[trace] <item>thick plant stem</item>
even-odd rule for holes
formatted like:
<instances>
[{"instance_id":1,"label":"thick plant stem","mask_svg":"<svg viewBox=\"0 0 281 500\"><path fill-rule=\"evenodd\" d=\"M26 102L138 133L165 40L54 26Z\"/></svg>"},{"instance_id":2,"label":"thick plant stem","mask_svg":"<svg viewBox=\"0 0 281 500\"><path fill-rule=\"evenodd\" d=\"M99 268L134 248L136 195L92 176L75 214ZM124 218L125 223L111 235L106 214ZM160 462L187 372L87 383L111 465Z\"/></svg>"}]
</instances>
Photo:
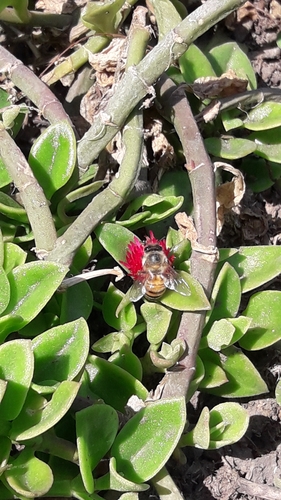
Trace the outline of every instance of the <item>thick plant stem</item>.
<instances>
[{"instance_id":1,"label":"thick plant stem","mask_svg":"<svg viewBox=\"0 0 281 500\"><path fill-rule=\"evenodd\" d=\"M9 134L4 128L0 128L0 155L13 180L15 185L18 189L25 209L27 213L34 235L36 248L39 256L39 251L48 252L53 249L56 239L56 232L48 202L41 187L34 176L32 171L23 154L17 146Z\"/></svg>"},{"instance_id":2,"label":"thick plant stem","mask_svg":"<svg viewBox=\"0 0 281 500\"><path fill-rule=\"evenodd\" d=\"M169 78L163 76L160 80L158 94L161 105L161 111L172 120L177 133L181 141L186 159L192 188L194 209L194 220L197 233L197 244L193 249L191 260L191 274L200 282L208 297L211 292L216 264L216 221L214 172L212 164L204 146L203 141L183 89L177 88ZM181 371L168 372L161 382L161 390L163 398L186 396L189 386L194 374L196 363L196 358L205 317L205 311L197 313L183 313L177 337L184 340L187 347L185 355L180 361Z\"/></svg>"},{"instance_id":3,"label":"thick plant stem","mask_svg":"<svg viewBox=\"0 0 281 500\"><path fill-rule=\"evenodd\" d=\"M78 164L83 168L88 166L111 140L123 125L128 115L145 95L154 92L151 86L187 49L192 42L214 25L244 3L246 0L208 0L179 24L174 30L170 31L154 49L150 51L137 66L132 66L125 74L117 86L114 94L103 111L97 115L93 124L81 140L78 146Z\"/></svg>"},{"instance_id":4,"label":"thick plant stem","mask_svg":"<svg viewBox=\"0 0 281 500\"><path fill-rule=\"evenodd\" d=\"M143 125L142 112L139 110L135 110L125 125L123 135L123 141L125 153L119 169L119 174L104 191L98 194L81 214L77 218L66 232L58 240L53 252L49 254L48 259L68 265L71 261L75 252L97 225L117 210L124 202L137 181L141 164L142 149L143 143ZM135 12L132 22L132 26L129 35L128 60L128 64L136 63L144 55L149 37L149 33L144 24L144 17L138 8ZM137 50L134 49L137 42Z\"/></svg>"},{"instance_id":5,"label":"thick plant stem","mask_svg":"<svg viewBox=\"0 0 281 500\"><path fill-rule=\"evenodd\" d=\"M50 89L28 68L3 47L0 46L0 63L1 71L8 73L9 77L18 88L22 90L37 107L42 115L52 124L62 121L67 121L72 125L71 121L64 109L62 105Z\"/></svg>"}]
</instances>

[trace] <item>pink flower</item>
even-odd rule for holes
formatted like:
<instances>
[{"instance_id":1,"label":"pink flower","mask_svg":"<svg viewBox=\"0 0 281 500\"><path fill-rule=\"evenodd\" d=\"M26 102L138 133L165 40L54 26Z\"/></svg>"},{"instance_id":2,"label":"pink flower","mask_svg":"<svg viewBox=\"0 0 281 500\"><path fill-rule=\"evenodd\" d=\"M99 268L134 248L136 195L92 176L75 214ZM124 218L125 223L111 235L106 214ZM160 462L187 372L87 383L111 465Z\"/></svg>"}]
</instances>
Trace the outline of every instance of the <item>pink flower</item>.
<instances>
[{"instance_id":1,"label":"pink flower","mask_svg":"<svg viewBox=\"0 0 281 500\"><path fill-rule=\"evenodd\" d=\"M129 243L128 248L126 253L126 257L125 261L120 261L121 264L125 266L128 270L130 276L135 280L139 278L143 267L142 261L143 259L145 246L150 245L160 245L163 251L168 258L170 266L172 265L175 258L174 256L170 255L170 250L167 248L165 239L161 240L157 240L151 230L144 243L143 243L135 236L133 241Z\"/></svg>"}]
</instances>

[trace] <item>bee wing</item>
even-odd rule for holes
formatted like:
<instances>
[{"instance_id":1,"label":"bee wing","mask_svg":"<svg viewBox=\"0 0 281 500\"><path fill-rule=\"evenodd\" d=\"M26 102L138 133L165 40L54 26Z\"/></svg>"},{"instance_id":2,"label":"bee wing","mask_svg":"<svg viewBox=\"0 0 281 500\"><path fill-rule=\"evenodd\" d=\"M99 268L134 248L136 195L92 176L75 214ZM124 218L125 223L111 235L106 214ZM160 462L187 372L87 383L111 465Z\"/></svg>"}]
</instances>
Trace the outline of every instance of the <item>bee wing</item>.
<instances>
[{"instance_id":1,"label":"bee wing","mask_svg":"<svg viewBox=\"0 0 281 500\"><path fill-rule=\"evenodd\" d=\"M132 302L136 302L142 298L145 294L145 288L142 282L138 281L134 281L134 282L130 290L129 291L129 297Z\"/></svg>"},{"instance_id":2,"label":"bee wing","mask_svg":"<svg viewBox=\"0 0 281 500\"><path fill-rule=\"evenodd\" d=\"M168 289L173 290L185 296L189 296L191 293L189 285L186 282L181 276L181 275L171 268L168 275L164 277L164 281L165 285Z\"/></svg>"}]
</instances>

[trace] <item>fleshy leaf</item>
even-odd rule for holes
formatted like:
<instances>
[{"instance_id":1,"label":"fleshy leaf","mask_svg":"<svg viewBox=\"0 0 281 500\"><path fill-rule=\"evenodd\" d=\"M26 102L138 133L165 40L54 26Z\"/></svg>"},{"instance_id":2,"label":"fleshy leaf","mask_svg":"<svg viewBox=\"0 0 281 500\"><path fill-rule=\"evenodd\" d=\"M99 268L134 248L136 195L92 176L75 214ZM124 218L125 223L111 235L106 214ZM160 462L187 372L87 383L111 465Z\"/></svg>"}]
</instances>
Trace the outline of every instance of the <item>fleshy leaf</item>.
<instances>
[{"instance_id":1,"label":"fleshy leaf","mask_svg":"<svg viewBox=\"0 0 281 500\"><path fill-rule=\"evenodd\" d=\"M240 247L238 254L237 252L229 257L228 261L234 268L241 278L241 285L243 293L250 291L270 281L281 273L281 246L260 246L252 247L248 247ZM230 253L233 249L229 249Z\"/></svg>"},{"instance_id":2,"label":"fleshy leaf","mask_svg":"<svg viewBox=\"0 0 281 500\"><path fill-rule=\"evenodd\" d=\"M150 0L150 8L155 16L157 25L159 32L159 41L170 31L181 22L181 18L178 11L173 4L175 3L168 0L161 0L161 3L157 0Z\"/></svg>"},{"instance_id":3,"label":"fleshy leaf","mask_svg":"<svg viewBox=\"0 0 281 500\"><path fill-rule=\"evenodd\" d=\"M257 89L256 76L249 59L245 53L236 42L227 42L219 45L210 50L208 57L212 65L218 76L226 72L230 69L234 71L237 77L244 79L248 79L249 83L249 89Z\"/></svg>"},{"instance_id":4,"label":"fleshy leaf","mask_svg":"<svg viewBox=\"0 0 281 500\"><path fill-rule=\"evenodd\" d=\"M134 240L135 235L130 231L124 227L120 225L115 224L111 223L104 223L99 226L95 231L97 237L101 244L114 259L118 262L125 261L127 249L129 244Z\"/></svg>"},{"instance_id":5,"label":"fleshy leaf","mask_svg":"<svg viewBox=\"0 0 281 500\"><path fill-rule=\"evenodd\" d=\"M255 142L256 146L255 154L272 162L281 163L281 146L280 139L281 127L276 127L276 128L269 130L260 131L254 132L248 136L248 139Z\"/></svg>"},{"instance_id":6,"label":"fleshy leaf","mask_svg":"<svg viewBox=\"0 0 281 500\"><path fill-rule=\"evenodd\" d=\"M82 318L69 323L58 326L46 331L35 338L32 342L32 346L35 360L34 377L33 381L38 384L42 384L51 379L60 382L64 380L73 380L78 374L85 364L89 350L89 333L86 321Z\"/></svg>"},{"instance_id":7,"label":"fleshy leaf","mask_svg":"<svg viewBox=\"0 0 281 500\"><path fill-rule=\"evenodd\" d=\"M280 311L281 307L281 291L272 290L270 291L265 291L252 295L246 308L243 314L252 319L251 326L245 335L240 339L239 343L242 348L249 350L256 350L263 349L276 343L281 339Z\"/></svg>"},{"instance_id":8,"label":"fleshy leaf","mask_svg":"<svg viewBox=\"0 0 281 500\"><path fill-rule=\"evenodd\" d=\"M94 481L92 472L113 444L116 435L118 430L118 417L116 411L110 406L102 404L97 404L84 409L76 413L76 420L77 442L80 470L85 488L89 494L94 493Z\"/></svg>"},{"instance_id":9,"label":"fleshy leaf","mask_svg":"<svg viewBox=\"0 0 281 500\"><path fill-rule=\"evenodd\" d=\"M228 402L226 403L222 403L212 408L210 412L210 440L209 449L217 449L234 443L240 440L247 430L249 423L249 416L247 412L240 404L233 402Z\"/></svg>"},{"instance_id":10,"label":"fleshy leaf","mask_svg":"<svg viewBox=\"0 0 281 500\"><path fill-rule=\"evenodd\" d=\"M149 343L153 344L157 344L161 342L165 336L169 327L170 322L172 314L168 309L159 304L147 302L141 305L141 313L147 324L147 339Z\"/></svg>"},{"instance_id":11,"label":"fleshy leaf","mask_svg":"<svg viewBox=\"0 0 281 500\"><path fill-rule=\"evenodd\" d=\"M7 420L13 420L18 416L22 408L32 380L34 363L30 340L19 339L10 341L0 346L0 378L8 383L2 400L0 404L0 419Z\"/></svg>"},{"instance_id":12,"label":"fleshy leaf","mask_svg":"<svg viewBox=\"0 0 281 500\"><path fill-rule=\"evenodd\" d=\"M213 76L217 76L210 62L203 52L195 45L191 44L188 49L179 59L179 66L184 78L187 83L193 83L197 78Z\"/></svg>"},{"instance_id":13,"label":"fleshy leaf","mask_svg":"<svg viewBox=\"0 0 281 500\"><path fill-rule=\"evenodd\" d=\"M5 311L5 315L21 316L23 320L22 327L31 321L39 313L49 300L57 288L60 284L68 269L64 266L52 262L42 261L32 262L16 267L8 276L10 282L11 298L8 306Z\"/></svg>"},{"instance_id":14,"label":"fleshy leaf","mask_svg":"<svg viewBox=\"0 0 281 500\"><path fill-rule=\"evenodd\" d=\"M89 356L89 364L86 365L86 370L89 376L89 385L92 392L97 395L114 408L119 411L123 412L126 404L130 397L135 394L141 399L145 400L148 394L146 389L137 379L121 368L106 360L95 356Z\"/></svg>"},{"instance_id":15,"label":"fleshy leaf","mask_svg":"<svg viewBox=\"0 0 281 500\"><path fill-rule=\"evenodd\" d=\"M175 291L167 289L160 301L163 305L182 311L208 310L210 307L209 303L202 287L198 281L189 274L183 271L179 271L180 276L182 277L189 287L190 291L190 295L186 296L179 293Z\"/></svg>"},{"instance_id":16,"label":"fleshy leaf","mask_svg":"<svg viewBox=\"0 0 281 500\"><path fill-rule=\"evenodd\" d=\"M136 325L137 317L135 307L130 300L128 304L127 304L120 310L119 306L124 296L124 294L119 290L111 283L104 297L102 306L102 310L103 316L107 324L108 324L117 330L122 330L124 331L132 329ZM116 315L118 310L118 317Z\"/></svg>"},{"instance_id":17,"label":"fleshy leaf","mask_svg":"<svg viewBox=\"0 0 281 500\"><path fill-rule=\"evenodd\" d=\"M67 412L72 404L76 396L79 389L79 383L72 381L63 381L53 394L50 402L30 389L24 405L22 411L13 423L11 431L11 439L18 440L25 440L33 438L52 428Z\"/></svg>"},{"instance_id":18,"label":"fleshy leaf","mask_svg":"<svg viewBox=\"0 0 281 500\"><path fill-rule=\"evenodd\" d=\"M127 344L123 344L119 351L114 353L110 358L110 362L121 368L126 371L130 374L137 379L141 381L143 372L142 368L142 364L138 356L133 353L131 348Z\"/></svg>"},{"instance_id":19,"label":"fleshy leaf","mask_svg":"<svg viewBox=\"0 0 281 500\"><path fill-rule=\"evenodd\" d=\"M281 126L281 103L267 101L260 104L253 109L247 112L246 118L242 121L245 128L253 131L266 130Z\"/></svg>"},{"instance_id":20,"label":"fleshy leaf","mask_svg":"<svg viewBox=\"0 0 281 500\"><path fill-rule=\"evenodd\" d=\"M72 128L68 122L60 122L48 127L39 137L35 142L32 147L29 158L29 163L36 177L43 189L47 198L50 199L54 193L60 188L65 185L70 178L75 167L76 155L76 143L74 134Z\"/></svg>"},{"instance_id":21,"label":"fleshy leaf","mask_svg":"<svg viewBox=\"0 0 281 500\"><path fill-rule=\"evenodd\" d=\"M1 292L0 299L0 314L4 312L7 307L9 303L10 299L10 286L6 273L2 267L0 267L0 288Z\"/></svg>"},{"instance_id":22,"label":"fleshy leaf","mask_svg":"<svg viewBox=\"0 0 281 500\"><path fill-rule=\"evenodd\" d=\"M206 314L206 326L205 328L207 331L214 322L223 318L234 317L236 316L240 304L241 296L241 288L239 276L233 267L229 263L225 263L220 271L213 288L210 302L211 304L211 311Z\"/></svg>"},{"instance_id":23,"label":"fleshy leaf","mask_svg":"<svg viewBox=\"0 0 281 500\"><path fill-rule=\"evenodd\" d=\"M109 464L109 472L103 476L96 479L95 484L97 490L113 490L121 492L140 492L145 491L149 489L149 485L145 484L137 484L125 478L117 472L116 467L116 461L114 457L111 457Z\"/></svg>"},{"instance_id":24,"label":"fleshy leaf","mask_svg":"<svg viewBox=\"0 0 281 500\"><path fill-rule=\"evenodd\" d=\"M141 227L146 227L154 223L158 223L172 215L182 206L184 200L183 196L162 196L155 194L141 196L133 201L128 207L118 222L120 224L127 227L131 227L135 230ZM145 212L146 216L139 218L140 214L136 212L141 208L146 208Z\"/></svg>"},{"instance_id":25,"label":"fleshy leaf","mask_svg":"<svg viewBox=\"0 0 281 500\"><path fill-rule=\"evenodd\" d=\"M111 452L112 456L116 458L116 468L119 473L127 479L134 482L141 483L148 480L154 476L165 464L177 445L183 430L186 422L185 403L185 398L165 400L157 401L141 410L128 421L117 436L113 445Z\"/></svg>"},{"instance_id":26,"label":"fleshy leaf","mask_svg":"<svg viewBox=\"0 0 281 500\"><path fill-rule=\"evenodd\" d=\"M258 193L266 190L272 186L275 182L281 178L281 164L274 162L270 162L262 158L251 157L244 159L241 163L241 169L243 173L246 177L247 185L253 192Z\"/></svg>"},{"instance_id":27,"label":"fleshy leaf","mask_svg":"<svg viewBox=\"0 0 281 500\"><path fill-rule=\"evenodd\" d=\"M16 267L24 264L26 260L27 254L21 247L11 242L6 242L4 245L4 259L3 266L7 274L13 269Z\"/></svg>"},{"instance_id":28,"label":"fleshy leaf","mask_svg":"<svg viewBox=\"0 0 281 500\"><path fill-rule=\"evenodd\" d=\"M223 138L211 137L206 139L205 139L204 143L209 153L215 156L229 160L235 160L239 158L242 158L252 153L256 150L256 145L254 141L247 139L237 138L231 137Z\"/></svg>"},{"instance_id":29,"label":"fleshy leaf","mask_svg":"<svg viewBox=\"0 0 281 500\"><path fill-rule=\"evenodd\" d=\"M60 319L61 323L73 321L82 317L87 320L92 310L93 306L93 296L92 291L88 282L84 281L70 287L65 290L62 295L61 308L61 314Z\"/></svg>"},{"instance_id":30,"label":"fleshy leaf","mask_svg":"<svg viewBox=\"0 0 281 500\"><path fill-rule=\"evenodd\" d=\"M41 497L49 491L53 483L53 475L50 467L46 463L34 456L33 450L29 448L25 448L13 462L11 467L5 473L5 478L10 487L21 497L30 498Z\"/></svg>"},{"instance_id":31,"label":"fleshy leaf","mask_svg":"<svg viewBox=\"0 0 281 500\"><path fill-rule=\"evenodd\" d=\"M264 381L254 366L247 357L238 349L232 346L222 351L221 362L222 367L225 372L228 379L227 383L217 388L211 389L211 393L224 397L247 397L254 396L268 392L268 389Z\"/></svg>"},{"instance_id":32,"label":"fleshy leaf","mask_svg":"<svg viewBox=\"0 0 281 500\"><path fill-rule=\"evenodd\" d=\"M215 352L208 348L204 349L200 349L199 354L204 367L205 372L203 380L200 381L199 385L199 389L210 389L221 386L227 382L227 377L222 367L219 355Z\"/></svg>"}]
</instances>

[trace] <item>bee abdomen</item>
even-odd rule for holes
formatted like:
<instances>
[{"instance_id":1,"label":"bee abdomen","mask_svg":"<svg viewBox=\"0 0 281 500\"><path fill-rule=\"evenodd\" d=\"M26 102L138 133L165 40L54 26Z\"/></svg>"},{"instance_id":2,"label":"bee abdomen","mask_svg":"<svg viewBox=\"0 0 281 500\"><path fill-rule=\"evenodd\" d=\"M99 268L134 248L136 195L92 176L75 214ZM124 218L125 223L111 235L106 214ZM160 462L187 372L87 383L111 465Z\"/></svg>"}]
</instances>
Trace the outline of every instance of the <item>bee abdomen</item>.
<instances>
[{"instance_id":1,"label":"bee abdomen","mask_svg":"<svg viewBox=\"0 0 281 500\"><path fill-rule=\"evenodd\" d=\"M145 298L148 300L155 300L159 298L163 295L166 290L166 287L163 280L160 276L154 276L153 278L146 281L145 284Z\"/></svg>"}]
</instances>

